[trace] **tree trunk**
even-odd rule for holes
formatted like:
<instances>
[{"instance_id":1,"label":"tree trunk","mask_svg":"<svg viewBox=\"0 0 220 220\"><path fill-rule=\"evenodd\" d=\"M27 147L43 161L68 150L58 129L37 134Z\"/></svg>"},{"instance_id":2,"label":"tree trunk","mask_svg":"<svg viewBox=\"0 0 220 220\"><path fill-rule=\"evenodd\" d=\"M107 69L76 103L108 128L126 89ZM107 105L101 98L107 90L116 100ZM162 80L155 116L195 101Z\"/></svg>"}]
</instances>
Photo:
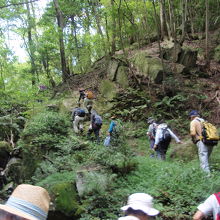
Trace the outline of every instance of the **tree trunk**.
<instances>
[{"instance_id":1,"label":"tree trunk","mask_svg":"<svg viewBox=\"0 0 220 220\"><path fill-rule=\"evenodd\" d=\"M121 14L121 8L122 0L120 0L118 8L118 21L119 35L121 46L122 49L124 54L125 54L124 43L123 44L122 29Z\"/></svg>"},{"instance_id":2,"label":"tree trunk","mask_svg":"<svg viewBox=\"0 0 220 220\"><path fill-rule=\"evenodd\" d=\"M180 40L180 44L182 44L184 42L185 36L185 29L186 15L186 7L185 9L186 5L186 0L182 0L181 4L182 2L182 35Z\"/></svg>"},{"instance_id":3,"label":"tree trunk","mask_svg":"<svg viewBox=\"0 0 220 220\"><path fill-rule=\"evenodd\" d=\"M165 24L164 11L164 7L163 0L160 0L160 27L161 35L161 39L164 39L165 35Z\"/></svg>"},{"instance_id":4,"label":"tree trunk","mask_svg":"<svg viewBox=\"0 0 220 220\"><path fill-rule=\"evenodd\" d=\"M162 66L163 70L163 82L165 78L166 77L165 74L165 70L163 57L162 50L160 42L160 27L157 16L156 9L154 1L152 1L154 11L155 23L157 27L158 43L159 50L161 61ZM164 87L163 88L164 90Z\"/></svg>"},{"instance_id":5,"label":"tree trunk","mask_svg":"<svg viewBox=\"0 0 220 220\"><path fill-rule=\"evenodd\" d=\"M195 33L194 29L194 25L193 21L194 19L192 18L194 18L193 14L192 10L193 12L192 6L193 2L190 2L190 4L188 8L189 9L189 13L190 23L191 33L193 37Z\"/></svg>"},{"instance_id":6,"label":"tree trunk","mask_svg":"<svg viewBox=\"0 0 220 220\"><path fill-rule=\"evenodd\" d=\"M65 54L64 38L63 34L64 24L64 19L61 10L59 6L58 0L53 0L54 5L56 13L57 20L58 26L59 38L60 54L61 62L62 74L62 78L63 82L66 82L70 75L69 68L68 70Z\"/></svg>"},{"instance_id":7,"label":"tree trunk","mask_svg":"<svg viewBox=\"0 0 220 220\"><path fill-rule=\"evenodd\" d=\"M206 44L205 42L206 52L206 62L208 66L210 62L209 57L209 0L206 0L206 42L205 40Z\"/></svg>"},{"instance_id":8,"label":"tree trunk","mask_svg":"<svg viewBox=\"0 0 220 220\"><path fill-rule=\"evenodd\" d=\"M116 19L113 12L114 12L114 0L111 0L112 17L112 34L111 49L111 54L114 54L116 50Z\"/></svg>"},{"instance_id":9,"label":"tree trunk","mask_svg":"<svg viewBox=\"0 0 220 220\"><path fill-rule=\"evenodd\" d=\"M97 28L97 32L101 35L102 38L104 38L101 27L101 25L99 13L97 13L97 8L99 4L99 1L95 0L96 1L92 0L93 1L88 0L89 4L93 5L92 6L92 10L96 23Z\"/></svg>"},{"instance_id":10,"label":"tree trunk","mask_svg":"<svg viewBox=\"0 0 220 220\"><path fill-rule=\"evenodd\" d=\"M31 16L30 7L29 8L29 4L26 0L27 14L27 22L28 28L27 26L28 40L28 51L31 63L31 67L32 81L32 85L35 85L36 83L36 72L37 70L35 62L35 57L34 52L35 54L35 47L32 37L33 20Z\"/></svg>"}]
</instances>

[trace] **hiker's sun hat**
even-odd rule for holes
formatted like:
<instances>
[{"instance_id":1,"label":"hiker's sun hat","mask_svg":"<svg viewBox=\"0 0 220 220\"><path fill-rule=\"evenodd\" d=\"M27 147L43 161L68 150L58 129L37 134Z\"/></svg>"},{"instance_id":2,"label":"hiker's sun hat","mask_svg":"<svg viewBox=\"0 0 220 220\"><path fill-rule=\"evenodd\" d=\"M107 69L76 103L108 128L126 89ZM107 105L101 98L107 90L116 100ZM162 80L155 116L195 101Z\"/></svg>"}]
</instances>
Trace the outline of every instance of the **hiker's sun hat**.
<instances>
[{"instance_id":1,"label":"hiker's sun hat","mask_svg":"<svg viewBox=\"0 0 220 220\"><path fill-rule=\"evenodd\" d=\"M130 208L134 210L140 210L149 216L155 216L159 214L159 211L157 209L153 208L153 198L149 194L143 193L134 193L128 197L128 200L127 205L122 207L121 210L125 211L129 209Z\"/></svg>"},{"instance_id":2,"label":"hiker's sun hat","mask_svg":"<svg viewBox=\"0 0 220 220\"><path fill-rule=\"evenodd\" d=\"M48 193L44 188L27 184L21 184L16 187L7 201L5 205L0 205L0 210L3 210L12 214L25 218L29 220L45 220L47 219L48 209L49 211L50 198Z\"/></svg>"},{"instance_id":3,"label":"hiker's sun hat","mask_svg":"<svg viewBox=\"0 0 220 220\"><path fill-rule=\"evenodd\" d=\"M139 220L137 217L133 216L127 216L123 217L121 217L117 220Z\"/></svg>"},{"instance_id":4,"label":"hiker's sun hat","mask_svg":"<svg viewBox=\"0 0 220 220\"><path fill-rule=\"evenodd\" d=\"M197 110L193 110L189 112L189 116L191 117L192 116L199 116L199 114Z\"/></svg>"},{"instance_id":5,"label":"hiker's sun hat","mask_svg":"<svg viewBox=\"0 0 220 220\"><path fill-rule=\"evenodd\" d=\"M150 124L154 122L155 121L153 117L149 117L147 120L147 123Z\"/></svg>"}]
</instances>

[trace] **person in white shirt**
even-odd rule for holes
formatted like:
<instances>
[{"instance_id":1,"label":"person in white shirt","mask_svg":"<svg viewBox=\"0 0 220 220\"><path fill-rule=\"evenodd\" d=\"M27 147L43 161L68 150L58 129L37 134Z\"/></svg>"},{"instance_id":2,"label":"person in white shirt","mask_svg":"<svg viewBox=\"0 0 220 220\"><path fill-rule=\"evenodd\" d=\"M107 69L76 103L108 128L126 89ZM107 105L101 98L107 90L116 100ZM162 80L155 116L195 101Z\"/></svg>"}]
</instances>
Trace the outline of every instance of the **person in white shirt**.
<instances>
[{"instance_id":1,"label":"person in white shirt","mask_svg":"<svg viewBox=\"0 0 220 220\"><path fill-rule=\"evenodd\" d=\"M155 137L154 150L156 151L158 159L165 160L166 156L166 153L172 138L178 143L182 143L178 137L169 129L167 124L165 123L160 123L157 128Z\"/></svg>"},{"instance_id":2,"label":"person in white shirt","mask_svg":"<svg viewBox=\"0 0 220 220\"><path fill-rule=\"evenodd\" d=\"M198 210L197 211L194 215L193 218L193 220L201 220L207 218L207 216L208 216L212 215L214 220L220 220L220 192L213 194L207 198L204 202L197 207Z\"/></svg>"}]
</instances>

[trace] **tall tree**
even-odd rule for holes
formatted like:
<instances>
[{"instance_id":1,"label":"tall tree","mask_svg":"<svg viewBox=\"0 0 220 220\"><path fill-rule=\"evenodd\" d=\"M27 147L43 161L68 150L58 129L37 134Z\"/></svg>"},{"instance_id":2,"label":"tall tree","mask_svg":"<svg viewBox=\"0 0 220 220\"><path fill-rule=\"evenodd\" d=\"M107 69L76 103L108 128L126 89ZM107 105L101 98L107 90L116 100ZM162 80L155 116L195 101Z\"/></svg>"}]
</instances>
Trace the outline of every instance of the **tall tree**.
<instances>
[{"instance_id":1,"label":"tall tree","mask_svg":"<svg viewBox=\"0 0 220 220\"><path fill-rule=\"evenodd\" d=\"M65 53L64 36L64 18L58 2L58 0L53 0L54 5L56 13L58 27L59 37L60 54L61 62L62 72L62 76L63 82L66 82L70 75L69 68L68 69Z\"/></svg>"},{"instance_id":2,"label":"tall tree","mask_svg":"<svg viewBox=\"0 0 220 220\"><path fill-rule=\"evenodd\" d=\"M206 61L208 66L210 62L209 57L209 0L206 0L206 17L205 21L206 25L205 24L206 28L205 32L206 34L206 39L205 43L206 41L205 45L206 51L205 49L206 53Z\"/></svg>"}]
</instances>

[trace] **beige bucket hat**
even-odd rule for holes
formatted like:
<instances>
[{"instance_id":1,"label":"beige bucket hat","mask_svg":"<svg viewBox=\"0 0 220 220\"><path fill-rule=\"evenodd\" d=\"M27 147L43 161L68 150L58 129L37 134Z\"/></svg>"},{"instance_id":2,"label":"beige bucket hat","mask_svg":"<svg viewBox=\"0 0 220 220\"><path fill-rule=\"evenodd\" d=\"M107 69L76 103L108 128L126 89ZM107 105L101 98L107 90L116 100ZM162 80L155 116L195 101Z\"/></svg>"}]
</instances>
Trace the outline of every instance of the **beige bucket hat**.
<instances>
[{"instance_id":1,"label":"beige bucket hat","mask_svg":"<svg viewBox=\"0 0 220 220\"><path fill-rule=\"evenodd\" d=\"M30 220L45 220L47 219L48 209L49 211L50 198L48 193L44 188L27 184L21 184L16 187L12 194L7 201L5 205L0 205L0 209L27 219Z\"/></svg>"}]
</instances>

